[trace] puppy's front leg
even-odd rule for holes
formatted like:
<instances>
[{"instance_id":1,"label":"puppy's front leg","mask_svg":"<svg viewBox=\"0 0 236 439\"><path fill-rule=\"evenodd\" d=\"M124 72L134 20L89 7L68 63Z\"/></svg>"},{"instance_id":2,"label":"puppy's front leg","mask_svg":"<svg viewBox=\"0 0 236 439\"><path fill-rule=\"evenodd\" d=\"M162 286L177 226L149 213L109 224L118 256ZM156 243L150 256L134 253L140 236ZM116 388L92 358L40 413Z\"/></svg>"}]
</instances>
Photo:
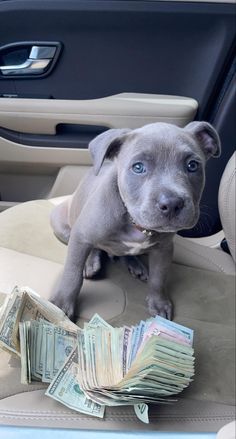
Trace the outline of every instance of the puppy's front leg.
<instances>
[{"instance_id":1,"label":"puppy's front leg","mask_svg":"<svg viewBox=\"0 0 236 439\"><path fill-rule=\"evenodd\" d=\"M87 258L92 248L91 244L84 242L82 237L76 228L74 227L71 232L69 241L68 246L68 251L64 269L61 281L57 290L50 301L63 310L72 321L76 316L76 307L77 297L79 293L82 286L83 280L83 271L85 264Z\"/></svg>"},{"instance_id":2,"label":"puppy's front leg","mask_svg":"<svg viewBox=\"0 0 236 439\"><path fill-rule=\"evenodd\" d=\"M168 244L158 246L150 250L149 255L149 277L148 282L149 288L149 292L147 297L148 309L151 315L154 316L157 314L165 318L171 320L172 316L172 304L166 295L164 289L166 281L171 264L173 252L173 244L171 240Z\"/></svg>"}]
</instances>

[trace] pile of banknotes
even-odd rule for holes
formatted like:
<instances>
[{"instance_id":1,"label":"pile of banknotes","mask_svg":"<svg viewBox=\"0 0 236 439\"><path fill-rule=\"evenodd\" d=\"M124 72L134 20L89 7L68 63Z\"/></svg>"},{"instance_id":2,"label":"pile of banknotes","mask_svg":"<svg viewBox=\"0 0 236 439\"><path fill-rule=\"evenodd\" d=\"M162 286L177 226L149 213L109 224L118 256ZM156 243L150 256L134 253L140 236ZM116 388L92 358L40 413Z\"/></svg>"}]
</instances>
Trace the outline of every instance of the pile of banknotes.
<instances>
[{"instance_id":1,"label":"pile of banknotes","mask_svg":"<svg viewBox=\"0 0 236 439\"><path fill-rule=\"evenodd\" d=\"M41 381L49 384L46 395L77 411L99 417L104 417L105 406L133 405L136 414L143 422L148 422L148 403L169 403L175 400L174 397L191 383L194 373L193 330L158 316L140 322L136 325L114 328L96 314L82 329L70 321L60 309L40 297L28 288L20 288L16 287L4 304L0 312L0 346L21 356L21 383L30 383L34 381Z\"/></svg>"},{"instance_id":2,"label":"pile of banknotes","mask_svg":"<svg viewBox=\"0 0 236 439\"><path fill-rule=\"evenodd\" d=\"M38 321L25 321L19 323L19 329L21 353L21 382L25 384L31 383L33 381L41 381L47 383L51 382L71 352L77 345L77 332L53 324L41 319Z\"/></svg>"},{"instance_id":3,"label":"pile of banknotes","mask_svg":"<svg viewBox=\"0 0 236 439\"><path fill-rule=\"evenodd\" d=\"M55 324L59 323L62 328L69 329L74 329L76 332L78 328L73 322L72 323L62 310L57 307L50 302L42 298L29 287L15 287L10 295L7 296L5 301L0 310L0 347L1 347L13 353L20 355L20 348L19 325L20 322L44 320Z\"/></svg>"}]
</instances>

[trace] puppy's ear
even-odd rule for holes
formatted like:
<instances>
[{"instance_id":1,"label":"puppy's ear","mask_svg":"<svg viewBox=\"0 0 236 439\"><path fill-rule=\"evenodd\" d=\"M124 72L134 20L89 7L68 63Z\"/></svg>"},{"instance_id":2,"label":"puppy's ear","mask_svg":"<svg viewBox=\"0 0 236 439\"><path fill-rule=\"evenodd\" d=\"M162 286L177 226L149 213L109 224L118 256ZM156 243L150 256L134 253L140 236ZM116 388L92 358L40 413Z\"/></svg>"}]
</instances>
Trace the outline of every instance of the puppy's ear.
<instances>
[{"instance_id":1,"label":"puppy's ear","mask_svg":"<svg viewBox=\"0 0 236 439\"><path fill-rule=\"evenodd\" d=\"M207 159L211 157L219 157L221 153L221 144L220 139L218 134L211 124L207 122L191 122L184 128L191 132L197 140Z\"/></svg>"},{"instance_id":2,"label":"puppy's ear","mask_svg":"<svg viewBox=\"0 0 236 439\"><path fill-rule=\"evenodd\" d=\"M131 131L130 129L111 129L104 132L91 141L89 145L89 150L91 154L93 160L95 176L96 174L97 176L105 159L111 159L118 154L121 146L124 140L123 136Z\"/></svg>"}]
</instances>

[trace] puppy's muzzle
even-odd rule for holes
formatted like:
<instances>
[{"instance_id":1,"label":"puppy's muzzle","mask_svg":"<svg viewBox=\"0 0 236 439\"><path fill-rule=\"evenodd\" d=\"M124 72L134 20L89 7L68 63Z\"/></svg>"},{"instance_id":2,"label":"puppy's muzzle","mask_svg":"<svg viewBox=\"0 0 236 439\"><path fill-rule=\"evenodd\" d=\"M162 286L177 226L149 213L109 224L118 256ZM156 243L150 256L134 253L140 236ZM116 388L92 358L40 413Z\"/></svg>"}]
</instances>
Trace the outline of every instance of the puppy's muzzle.
<instances>
[{"instance_id":1,"label":"puppy's muzzle","mask_svg":"<svg viewBox=\"0 0 236 439\"><path fill-rule=\"evenodd\" d=\"M178 216L181 212L185 205L185 201L183 197L178 196L174 194L170 194L166 195L167 194L162 194L159 199L157 203L158 210L159 210L162 216L169 219L172 219Z\"/></svg>"}]
</instances>

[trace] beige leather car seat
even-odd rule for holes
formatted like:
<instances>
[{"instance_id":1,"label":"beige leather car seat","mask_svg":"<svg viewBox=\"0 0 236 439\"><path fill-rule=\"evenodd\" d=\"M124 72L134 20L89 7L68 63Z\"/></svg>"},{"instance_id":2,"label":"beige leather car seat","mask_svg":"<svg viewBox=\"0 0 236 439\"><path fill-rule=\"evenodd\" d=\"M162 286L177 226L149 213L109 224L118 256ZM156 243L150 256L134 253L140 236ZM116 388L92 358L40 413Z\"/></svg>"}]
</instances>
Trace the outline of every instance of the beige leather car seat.
<instances>
[{"instance_id":1,"label":"beige leather car seat","mask_svg":"<svg viewBox=\"0 0 236 439\"><path fill-rule=\"evenodd\" d=\"M132 407L115 407L107 409L105 419L101 420L72 411L45 396L45 384L37 383L28 386L20 384L20 360L0 350L0 425L46 426L63 428L125 430L206 431L218 431L220 427L233 420L235 412L234 378L235 374L234 356L235 340L235 263L235 232L233 226L235 219L232 200L235 194L235 157L229 161L222 179L219 195L219 204L223 226L233 256L218 249L209 248L178 236L176 238L174 260L168 282L168 291L174 303L175 311L174 320L195 329L196 376L192 384L181 395L178 402L172 405L150 407L150 424L146 425L137 420ZM60 199L27 202L12 208L0 214L0 292L0 302L11 291L15 284L30 286L44 297L49 298L59 280L63 268L67 247L56 239L49 225L49 216L54 204L59 203ZM132 324L148 317L145 304L146 284L132 278L119 262L113 263L109 262L104 279L84 282L79 302L80 317L79 324L88 319L97 311L114 325Z\"/></svg>"},{"instance_id":2,"label":"beige leather car seat","mask_svg":"<svg viewBox=\"0 0 236 439\"><path fill-rule=\"evenodd\" d=\"M224 231L227 242L232 256L236 263L236 226L235 222L236 212L236 195L235 191L236 173L236 151L232 156L227 165L222 178L219 190L219 210L222 224L224 225Z\"/></svg>"}]
</instances>

